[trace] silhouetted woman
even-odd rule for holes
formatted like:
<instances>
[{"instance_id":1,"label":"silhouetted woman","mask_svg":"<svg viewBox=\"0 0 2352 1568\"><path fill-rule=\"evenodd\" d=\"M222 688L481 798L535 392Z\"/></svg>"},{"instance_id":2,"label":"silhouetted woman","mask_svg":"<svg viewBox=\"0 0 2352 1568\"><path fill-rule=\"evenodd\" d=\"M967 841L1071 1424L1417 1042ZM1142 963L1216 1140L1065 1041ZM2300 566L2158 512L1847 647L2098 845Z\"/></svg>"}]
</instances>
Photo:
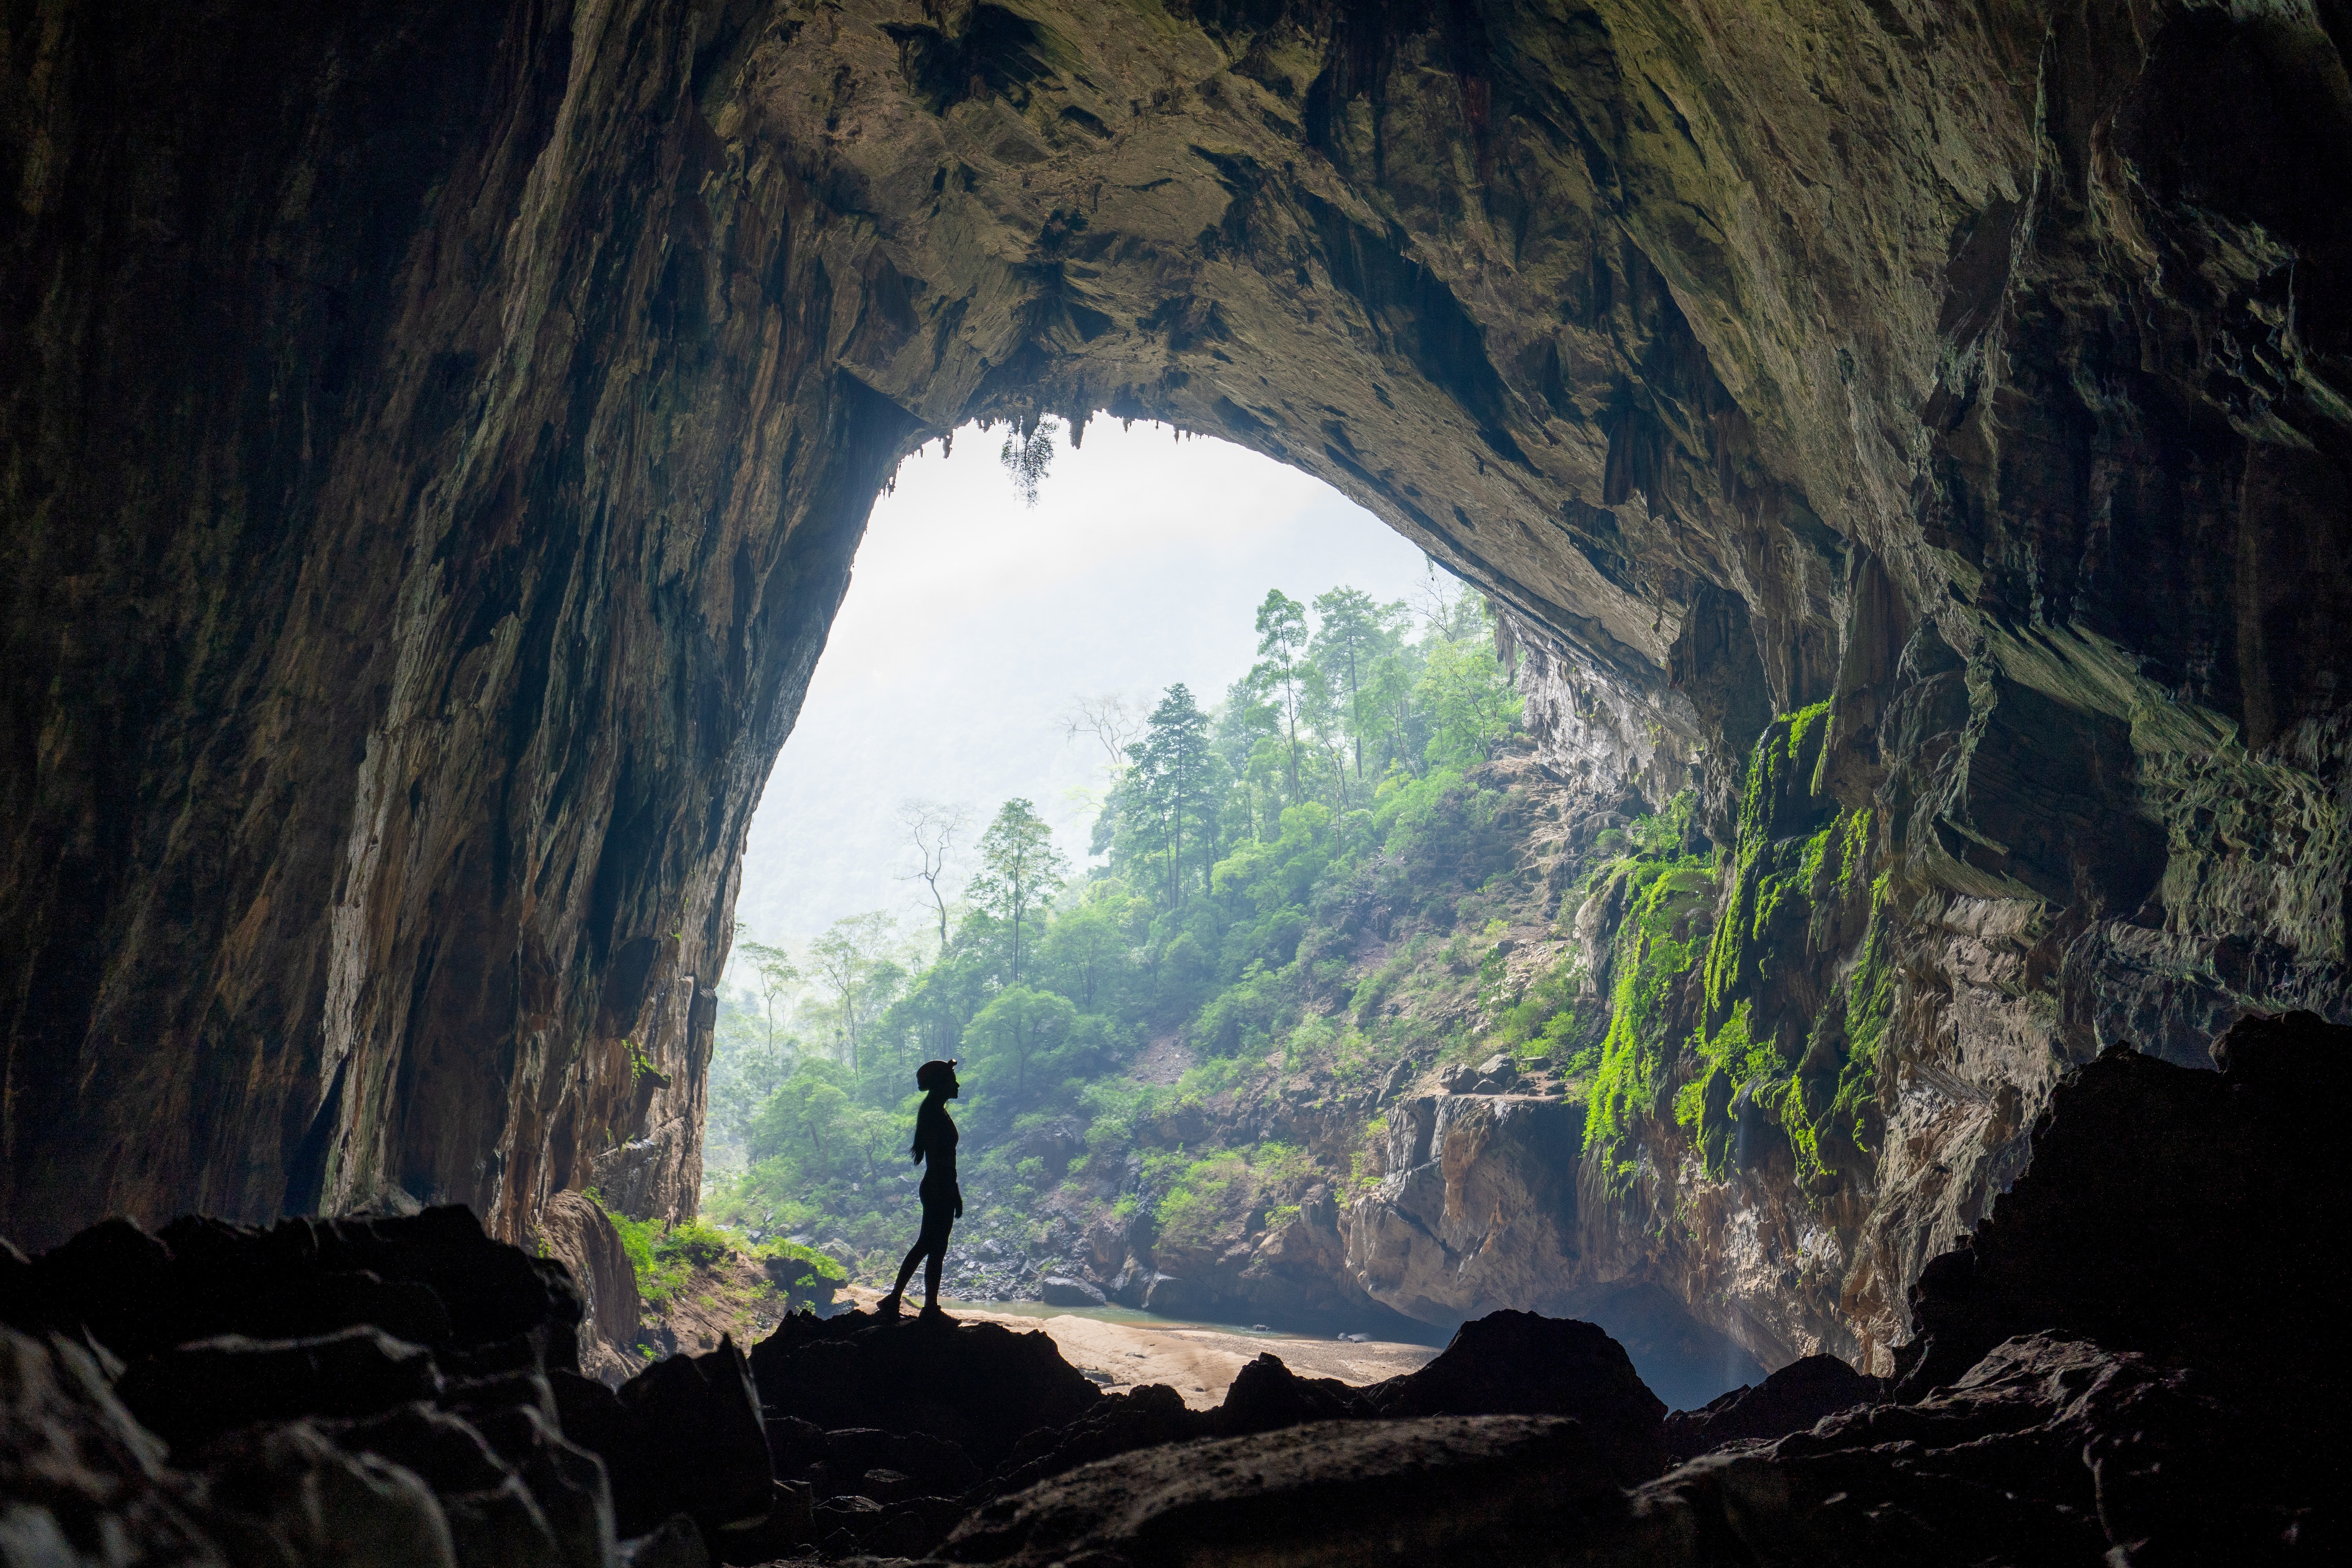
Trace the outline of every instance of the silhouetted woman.
<instances>
[{"instance_id":1,"label":"silhouetted woman","mask_svg":"<svg viewBox=\"0 0 2352 1568\"><path fill-rule=\"evenodd\" d=\"M916 1083L926 1095L917 1114L911 1153L915 1162L928 1164L919 1189L923 1214L919 1239L903 1259L895 1289L877 1304L880 1310L893 1316L899 1311L906 1288L918 1262L925 1262L926 1315L939 1314L939 1295L943 1262L953 1222L962 1216L962 1201L957 1178L956 1152L960 1133L946 1110L946 1101L959 1096L954 1059L927 1061L917 1071Z\"/></svg>"}]
</instances>

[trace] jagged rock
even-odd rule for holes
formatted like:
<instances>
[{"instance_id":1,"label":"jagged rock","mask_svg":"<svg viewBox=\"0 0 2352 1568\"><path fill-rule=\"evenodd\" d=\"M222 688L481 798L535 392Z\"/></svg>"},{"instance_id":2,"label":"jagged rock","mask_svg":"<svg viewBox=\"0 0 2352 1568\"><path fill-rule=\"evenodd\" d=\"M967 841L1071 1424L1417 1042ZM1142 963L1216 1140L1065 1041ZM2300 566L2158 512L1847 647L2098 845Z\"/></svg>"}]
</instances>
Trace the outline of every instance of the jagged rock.
<instances>
[{"instance_id":1,"label":"jagged rock","mask_svg":"<svg viewBox=\"0 0 2352 1568\"><path fill-rule=\"evenodd\" d=\"M266 1231L187 1215L151 1236L126 1220L103 1221L0 1280L0 1321L88 1330L117 1354L133 1360L197 1340L228 1333L256 1338L313 1338L362 1324L442 1353L478 1354L503 1344L528 1344L509 1357L562 1368L574 1365L583 1300L562 1266L488 1238L468 1210L445 1206L404 1218L286 1221Z\"/></svg>"},{"instance_id":2,"label":"jagged rock","mask_svg":"<svg viewBox=\"0 0 2352 1568\"><path fill-rule=\"evenodd\" d=\"M2069 1563L2255 1563L2302 1560L2294 1543L2324 1551L2334 1529L2309 1510L2286 1504L2259 1455L2284 1446L2257 1436L2265 1421L2215 1401L2196 1374L2074 1340L2035 1336L2008 1342L1951 1384L1917 1404L1856 1407L1771 1445L1740 1444L1685 1466L1637 1492L1635 1509L1660 1563L1714 1563L1740 1550L1786 1561ZM1735 1543L1724 1553L1691 1550L1703 1542Z\"/></svg>"},{"instance_id":3,"label":"jagged rock","mask_svg":"<svg viewBox=\"0 0 2352 1568\"><path fill-rule=\"evenodd\" d=\"M922 1431L896 1433L870 1427L836 1429L821 1435L817 1458L803 1473L820 1498L854 1493L891 1501L863 1483L874 1472L886 1469L898 1475L908 1489L902 1495L959 1496L979 1483L982 1474L965 1450L954 1443Z\"/></svg>"},{"instance_id":4,"label":"jagged rock","mask_svg":"<svg viewBox=\"0 0 2352 1568\"><path fill-rule=\"evenodd\" d=\"M617 1398L644 1435L656 1490L709 1528L764 1517L772 1500L773 1477L759 1399L746 1358L727 1335L717 1350L697 1356L673 1356L653 1365L620 1388Z\"/></svg>"},{"instance_id":5,"label":"jagged rock","mask_svg":"<svg viewBox=\"0 0 2352 1568\"><path fill-rule=\"evenodd\" d=\"M1735 1441L1774 1439L1810 1428L1823 1418L1858 1405L1880 1402L1885 1395L1886 1381L1862 1374L1839 1358L1824 1354L1805 1358L1770 1374L1759 1384L1742 1386L1721 1395L1700 1409L1672 1411L1664 1420L1669 1457L1678 1463Z\"/></svg>"},{"instance_id":6,"label":"jagged rock","mask_svg":"<svg viewBox=\"0 0 2352 1568\"><path fill-rule=\"evenodd\" d=\"M556 1373L550 1380L562 1430L574 1441L602 1458L610 1475L619 1534L629 1537L652 1530L673 1512L688 1514L707 1531L765 1517L773 1501L774 1470L760 1405L746 1360L729 1337L718 1349L701 1355L677 1355L657 1363L615 1391L583 1375Z\"/></svg>"},{"instance_id":7,"label":"jagged rock","mask_svg":"<svg viewBox=\"0 0 2352 1568\"><path fill-rule=\"evenodd\" d=\"M1370 1386L1360 1396L1381 1417L1391 1419L1442 1415L1541 1415L1572 1416L1582 1423L1595 1449L1625 1485L1650 1479L1664 1468L1664 1405L1641 1382L1623 1349L1595 1325L1506 1310L1462 1325L1441 1354L1414 1372Z\"/></svg>"},{"instance_id":8,"label":"jagged rock","mask_svg":"<svg viewBox=\"0 0 2352 1568\"><path fill-rule=\"evenodd\" d=\"M263 1541L281 1546L287 1560L308 1568L418 1568L446 1563L455 1568L488 1568L500 1563L545 1563L550 1568L603 1568L613 1549L608 1514L601 1542L593 1536L570 1542L570 1552L551 1534L530 1538L544 1552L502 1552L467 1529L472 1516L456 1496L440 1501L415 1474L371 1452L348 1453L310 1422L249 1428L206 1448L198 1464L206 1479L207 1522L236 1556L261 1561ZM517 1492L526 1510L530 1500Z\"/></svg>"},{"instance_id":9,"label":"jagged rock","mask_svg":"<svg viewBox=\"0 0 2352 1568\"><path fill-rule=\"evenodd\" d=\"M805 1419L828 1431L857 1426L929 1435L958 1444L978 1466L993 1468L1030 1431L1066 1425L1089 1411L1104 1395L1064 1358L1044 1332L1017 1333L1000 1325L907 1317L887 1321L865 1312L820 1321L803 1313L788 1316L752 1352L751 1364L770 1415Z\"/></svg>"},{"instance_id":10,"label":"jagged rock","mask_svg":"<svg viewBox=\"0 0 2352 1568\"><path fill-rule=\"evenodd\" d=\"M1148 1384L1103 1397L1092 1410L1066 1426L1033 1431L1017 1445L990 1481L988 1490L996 1495L1011 1494L1083 1466L1145 1448L1188 1441L1211 1435L1211 1413L1192 1411L1174 1390L1163 1384Z\"/></svg>"},{"instance_id":11,"label":"jagged rock","mask_svg":"<svg viewBox=\"0 0 2352 1568\"><path fill-rule=\"evenodd\" d=\"M539 1228L551 1257L563 1265L583 1297L583 1318L580 1327L582 1371L616 1386L643 1367L635 1352L641 1327L642 1304L634 1268L609 1217L598 1205L576 1190L556 1194L540 1211Z\"/></svg>"},{"instance_id":12,"label":"jagged rock","mask_svg":"<svg viewBox=\"0 0 2352 1568\"><path fill-rule=\"evenodd\" d=\"M1451 1094L1402 1100L1391 1110L1384 1152L1387 1176L1349 1207L1345 1228L1347 1276L1370 1300L1423 1322L1446 1324L1502 1306L1556 1313L1570 1310L1590 1281L1579 1262L1577 1182L1583 1143L1581 1105Z\"/></svg>"},{"instance_id":13,"label":"jagged rock","mask_svg":"<svg viewBox=\"0 0 2352 1568\"><path fill-rule=\"evenodd\" d=\"M165 1468L165 1445L137 1424L117 1400L96 1360L85 1348L56 1336L37 1339L0 1325L0 1498L9 1552L30 1562L170 1561L208 1564L224 1563L220 1548L187 1513L188 1496Z\"/></svg>"},{"instance_id":14,"label":"jagged rock","mask_svg":"<svg viewBox=\"0 0 2352 1568\"><path fill-rule=\"evenodd\" d=\"M266 1233L189 1219L152 1237L127 1224L108 1224L36 1260L0 1247L0 1316L51 1330L26 1386L62 1391L46 1419L59 1431L118 1432L127 1448L88 1436L79 1446L106 1479L57 1521L71 1538L181 1539L192 1562L216 1547L236 1561L410 1563L495 1568L531 1563L599 1568L614 1560L616 1534L640 1535L678 1512L727 1549L751 1538L726 1527L749 1522L756 1531L763 1561L808 1539L806 1490L776 1489L749 1367L735 1345L654 1365L616 1392L572 1367L581 1300L562 1268L490 1240L461 1211L431 1211L404 1219L289 1223ZM215 1330L326 1321L373 1307L433 1333L431 1345L406 1342L364 1324L287 1341ZM56 1335L59 1324L84 1337L86 1351ZM105 1336L139 1352L127 1364ZM42 1345L11 1329L11 1348Z\"/></svg>"},{"instance_id":15,"label":"jagged rock","mask_svg":"<svg viewBox=\"0 0 2352 1568\"><path fill-rule=\"evenodd\" d=\"M709 1568L710 1558L698 1529L685 1516L674 1516L651 1531L619 1543L616 1557L618 1568Z\"/></svg>"},{"instance_id":16,"label":"jagged rock","mask_svg":"<svg viewBox=\"0 0 2352 1568\"><path fill-rule=\"evenodd\" d=\"M1087 1281L1061 1275L1048 1275L1041 1280L1038 1298L1046 1304L1069 1307L1103 1306L1108 1298L1100 1289Z\"/></svg>"},{"instance_id":17,"label":"jagged rock","mask_svg":"<svg viewBox=\"0 0 2352 1568\"><path fill-rule=\"evenodd\" d=\"M1300 1378L1272 1352L1264 1352L1239 1370L1219 1407L1210 1414L1209 1430L1217 1436L1246 1436L1313 1422L1360 1417L1370 1413L1370 1406L1354 1389L1335 1380Z\"/></svg>"},{"instance_id":18,"label":"jagged rock","mask_svg":"<svg viewBox=\"0 0 2352 1568\"><path fill-rule=\"evenodd\" d=\"M429 1351L366 1327L313 1340L264 1342L235 1336L195 1342L137 1363L125 1373L116 1389L124 1405L140 1422L178 1450L234 1428L309 1415L353 1417L377 1415L410 1402L433 1402L442 1394L443 1379Z\"/></svg>"},{"instance_id":19,"label":"jagged rock","mask_svg":"<svg viewBox=\"0 0 2352 1568\"><path fill-rule=\"evenodd\" d=\"M936 1553L951 1563L1036 1565L1084 1561L1119 1562L1141 1568L1234 1558L1271 1563L1553 1561L1558 1545L1624 1511L1623 1496L1577 1422L1504 1416L1318 1424L1255 1436L1158 1447L1087 1466L982 1507L959 1525Z\"/></svg>"},{"instance_id":20,"label":"jagged rock","mask_svg":"<svg viewBox=\"0 0 2352 1568\"><path fill-rule=\"evenodd\" d=\"M2116 1047L2062 1081L2032 1131L2032 1163L1972 1236L1927 1266L1910 1297L1916 1337L1900 1356L1903 1393L1913 1397L1953 1379L2009 1337L2053 1330L2266 1381L2288 1400L2342 1384L2330 1366L2310 1367L2302 1349L2332 1334L2335 1258L2312 1238L2347 1234L2352 1205L2335 1173L2342 1140L2336 1115L2352 1061L2352 1031L2302 1015L2242 1023L2213 1047L2222 1073L2186 1069Z\"/></svg>"}]
</instances>

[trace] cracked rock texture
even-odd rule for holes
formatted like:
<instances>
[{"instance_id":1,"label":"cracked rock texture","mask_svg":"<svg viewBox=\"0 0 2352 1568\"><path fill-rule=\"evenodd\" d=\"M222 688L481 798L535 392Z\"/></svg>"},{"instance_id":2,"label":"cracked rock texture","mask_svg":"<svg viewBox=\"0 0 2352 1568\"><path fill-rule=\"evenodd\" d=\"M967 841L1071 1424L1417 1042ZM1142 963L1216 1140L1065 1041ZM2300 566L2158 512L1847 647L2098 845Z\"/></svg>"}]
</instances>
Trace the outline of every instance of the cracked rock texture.
<instances>
[{"instance_id":1,"label":"cracked rock texture","mask_svg":"<svg viewBox=\"0 0 2352 1568\"><path fill-rule=\"evenodd\" d=\"M1809 789L1865 832L1894 990L1867 1148L1828 1198L1769 1164L1711 1184L1690 1256L1646 1253L1643 1226L1702 1184L1664 1105L1635 1123L1640 1178L1581 1216L1771 1363L1824 1347L1883 1361L1906 1287L2022 1163L2024 1131L2064 1068L2124 1037L2174 1059L2250 1006L2346 1014L2352 516L2347 516L2352 118L2341 4L1602 2L1597 5L670 0L164 8L29 0L0 20L0 547L9 563L0 684L0 1226L38 1246L105 1212L269 1215L464 1201L515 1237L556 1192L592 1182L635 1214L683 1213L695 1194L709 1011L745 827L824 639L871 495L914 443L974 417L1156 416L1274 454L1360 499L1507 608L1556 766L1609 789L1702 787L1709 833L1736 842L1745 760L1773 718L1827 703ZM1777 997L1793 1008L1858 960L1831 931Z\"/></svg>"}]
</instances>

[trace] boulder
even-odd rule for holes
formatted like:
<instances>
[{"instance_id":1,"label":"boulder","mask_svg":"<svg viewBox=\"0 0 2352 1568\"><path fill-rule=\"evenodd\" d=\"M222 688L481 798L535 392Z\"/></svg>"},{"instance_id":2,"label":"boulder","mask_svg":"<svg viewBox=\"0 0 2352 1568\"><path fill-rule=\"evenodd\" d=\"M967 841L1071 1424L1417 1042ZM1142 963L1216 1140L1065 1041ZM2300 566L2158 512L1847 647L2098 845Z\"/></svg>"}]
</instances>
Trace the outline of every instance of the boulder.
<instances>
[{"instance_id":1,"label":"boulder","mask_svg":"<svg viewBox=\"0 0 2352 1568\"><path fill-rule=\"evenodd\" d=\"M1580 1260L1578 1175L1582 1156L1583 1107L1537 1100L1452 1094L1403 1100L1390 1110L1381 1162L1388 1173L1373 1190L1352 1200L1345 1226L1345 1275L1372 1301L1426 1324L1458 1322L1500 1304L1558 1314L1572 1310L1579 1293L1592 1284Z\"/></svg>"},{"instance_id":2,"label":"boulder","mask_svg":"<svg viewBox=\"0 0 2352 1568\"><path fill-rule=\"evenodd\" d=\"M1141 1303L1144 1310L1166 1316L1191 1316L1207 1311L1211 1304L1211 1293L1194 1281L1162 1273L1152 1276L1143 1289Z\"/></svg>"},{"instance_id":3,"label":"boulder","mask_svg":"<svg viewBox=\"0 0 2352 1568\"><path fill-rule=\"evenodd\" d=\"M706 1531L764 1519L772 1503L774 1479L761 1409L747 1362L730 1336L709 1353L667 1357L623 1385L614 1396L627 1425L619 1457L607 1456L609 1463L628 1468L622 1496L632 1505L630 1524L644 1529L673 1511L692 1516Z\"/></svg>"},{"instance_id":4,"label":"boulder","mask_svg":"<svg viewBox=\"0 0 2352 1568\"><path fill-rule=\"evenodd\" d=\"M2267 1415L2252 1419L2217 1398L2201 1374L2070 1337L2035 1335L2007 1341L1952 1383L1915 1404L1856 1406L1772 1444L1741 1443L1693 1461L1640 1489L1634 1510L1650 1521L1654 1563L1679 1565L1751 1560L1796 1563L2235 1563L2302 1561L2340 1537L2329 1512L2295 1505L2265 1459Z\"/></svg>"},{"instance_id":5,"label":"boulder","mask_svg":"<svg viewBox=\"0 0 2352 1568\"><path fill-rule=\"evenodd\" d=\"M886 1471L899 1477L902 1486L898 1495L960 1496L982 1481L982 1474L964 1449L949 1440L919 1431L897 1433L871 1427L839 1429L823 1434L817 1457L804 1473L818 1498L855 1494L889 1500L865 1483L874 1474Z\"/></svg>"},{"instance_id":6,"label":"boulder","mask_svg":"<svg viewBox=\"0 0 2352 1568\"><path fill-rule=\"evenodd\" d=\"M152 1236L121 1218L92 1226L24 1268L0 1271L0 1320L28 1329L86 1330L124 1361L135 1361L195 1340L235 1334L255 1339L307 1340L364 1325L446 1356L520 1341L541 1365L574 1367L584 1300L563 1264L488 1238L470 1211L453 1205L405 1217L284 1221L266 1230L194 1215L175 1220Z\"/></svg>"},{"instance_id":7,"label":"boulder","mask_svg":"<svg viewBox=\"0 0 2352 1568\"><path fill-rule=\"evenodd\" d=\"M1863 1374L1837 1357L1822 1353L1795 1362L1753 1385L1746 1385L1721 1395L1698 1410L1672 1412L1664 1421L1669 1457L1679 1462L1735 1441L1773 1439L1809 1429L1828 1415L1885 1398L1886 1381Z\"/></svg>"},{"instance_id":8,"label":"boulder","mask_svg":"<svg viewBox=\"0 0 2352 1568\"><path fill-rule=\"evenodd\" d=\"M1048 1275L1042 1279L1039 1289L1040 1300L1049 1305L1070 1307L1104 1306L1108 1299L1101 1289L1088 1281L1062 1275Z\"/></svg>"},{"instance_id":9,"label":"boulder","mask_svg":"<svg viewBox=\"0 0 2352 1568\"><path fill-rule=\"evenodd\" d=\"M203 1458L207 1521L249 1562L262 1559L261 1540L281 1548L284 1561L323 1568L399 1568L533 1561L557 1568L604 1568L613 1551L610 1515L590 1516L586 1531L561 1539L516 1477L501 1477L500 1490L451 1494L441 1500L412 1471L373 1453L347 1451L310 1422L248 1427L208 1449ZM511 1497L529 1533L528 1552L505 1554L472 1527L485 1510L468 1506L473 1499Z\"/></svg>"},{"instance_id":10,"label":"boulder","mask_svg":"<svg viewBox=\"0 0 2352 1568\"><path fill-rule=\"evenodd\" d=\"M215 1564L225 1562L219 1547L189 1513L190 1489L166 1468L165 1445L136 1422L116 1399L98 1362L87 1349L59 1336L35 1337L0 1326L0 1500L9 1560L77 1562L77 1546L95 1544L100 1531L107 1532L120 1562L145 1561Z\"/></svg>"},{"instance_id":11,"label":"boulder","mask_svg":"<svg viewBox=\"0 0 2352 1568\"><path fill-rule=\"evenodd\" d=\"M1210 1430L1218 1436L1239 1436L1319 1421L1355 1418L1370 1414L1368 1404L1354 1389L1333 1379L1302 1379L1272 1352L1264 1352L1239 1370L1221 1405L1210 1415Z\"/></svg>"},{"instance_id":12,"label":"boulder","mask_svg":"<svg viewBox=\"0 0 2352 1568\"><path fill-rule=\"evenodd\" d=\"M1021 1441L989 1482L988 1491L999 1495L1021 1490L1083 1466L1141 1449L1200 1438L1212 1434L1211 1414L1191 1410L1174 1390L1163 1384L1147 1384L1104 1397L1088 1413L1063 1427L1036 1430Z\"/></svg>"},{"instance_id":13,"label":"boulder","mask_svg":"<svg viewBox=\"0 0 2352 1568\"><path fill-rule=\"evenodd\" d=\"M1017 1332L998 1324L855 1312L826 1320L793 1314L753 1351L751 1365L770 1415L803 1418L827 1431L858 1426L930 1435L958 1444L977 1465L992 1469L1030 1431L1066 1425L1093 1408L1103 1394L1065 1359L1044 1332Z\"/></svg>"},{"instance_id":14,"label":"boulder","mask_svg":"<svg viewBox=\"0 0 2352 1568\"><path fill-rule=\"evenodd\" d=\"M1623 1484L1633 1485L1655 1476L1665 1468L1664 1406L1642 1383L1622 1348L1594 1324L1505 1310L1462 1325L1441 1354L1417 1371L1370 1386L1360 1395L1374 1414L1389 1419L1442 1415L1536 1415L1573 1416L1583 1424L1594 1447Z\"/></svg>"},{"instance_id":15,"label":"boulder","mask_svg":"<svg viewBox=\"0 0 2352 1568\"><path fill-rule=\"evenodd\" d=\"M2352 1030L2299 1014L2242 1021L2213 1047L2221 1073L2182 1068L2118 1047L2063 1079L2034 1127L2032 1163L1961 1246L1929 1261L1909 1295L1915 1340L1896 1355L1900 1394L1914 1399L1954 1380L2007 1338L2051 1331L2084 1335L2113 1349L2145 1351L2256 1381L2311 1419L2341 1419L2343 1380L2331 1357L2311 1358L2308 1347L2333 1340L2337 1312L2336 1246L2352 1221L2340 1171L2342 1087L2352 1060Z\"/></svg>"},{"instance_id":16,"label":"boulder","mask_svg":"<svg viewBox=\"0 0 2352 1568\"><path fill-rule=\"evenodd\" d=\"M284 1342L255 1341L234 1335L196 1342L144 1359L126 1371L116 1389L125 1406L148 1429L161 1436L176 1451L192 1447L215 1434L263 1422L290 1420L306 1415L356 1417L375 1415L415 1401L432 1402L442 1393L443 1379L429 1351L368 1328L355 1328L316 1339Z\"/></svg>"},{"instance_id":17,"label":"boulder","mask_svg":"<svg viewBox=\"0 0 2352 1568\"><path fill-rule=\"evenodd\" d=\"M935 1553L948 1563L1030 1565L1090 1562L1145 1568L1229 1561L1307 1564L1557 1561L1560 1545L1624 1514L1624 1497L1579 1423L1555 1418L1503 1416L1314 1424L1270 1433L1156 1447L1091 1464L982 1507L960 1523Z\"/></svg>"},{"instance_id":18,"label":"boulder","mask_svg":"<svg viewBox=\"0 0 2352 1568\"><path fill-rule=\"evenodd\" d=\"M583 1299L562 1267L488 1239L463 1209L432 1209L404 1219L289 1222L265 1231L188 1218L151 1235L123 1221L102 1225L35 1260L0 1247L0 1318L43 1327L37 1335L7 1329L0 1384L37 1428L70 1438L73 1463L13 1440L0 1444L0 1496L45 1496L58 1506L22 1520L31 1542L54 1524L68 1541L118 1540L163 1560L289 1563L540 1563L605 1568L622 1538L656 1537L674 1514L730 1562L769 1561L809 1539L806 1489L777 1489L749 1364L734 1344L650 1366L616 1390L574 1369ZM422 1342L341 1318L372 1311L415 1331ZM318 1333L265 1338L257 1331L324 1325ZM977 1479L970 1463L940 1471L950 1481Z\"/></svg>"},{"instance_id":19,"label":"boulder","mask_svg":"<svg viewBox=\"0 0 2352 1568\"><path fill-rule=\"evenodd\" d=\"M641 1327L642 1303L634 1268L608 1215L594 1201L576 1190L556 1194L540 1209L540 1232L550 1257L563 1265L583 1295L584 1315L579 1330L583 1372L615 1386L643 1368L635 1351Z\"/></svg>"}]
</instances>

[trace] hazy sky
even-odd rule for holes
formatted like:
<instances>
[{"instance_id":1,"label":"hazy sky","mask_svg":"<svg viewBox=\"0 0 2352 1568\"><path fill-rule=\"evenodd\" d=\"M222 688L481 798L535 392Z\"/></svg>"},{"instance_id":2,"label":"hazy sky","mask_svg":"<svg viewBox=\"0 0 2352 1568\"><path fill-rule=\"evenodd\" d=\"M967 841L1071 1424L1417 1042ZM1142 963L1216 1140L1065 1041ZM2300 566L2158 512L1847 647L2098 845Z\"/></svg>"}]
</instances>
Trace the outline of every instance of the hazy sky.
<instances>
[{"instance_id":1,"label":"hazy sky","mask_svg":"<svg viewBox=\"0 0 2352 1568\"><path fill-rule=\"evenodd\" d=\"M1122 691L1146 708L1170 682L1186 681L1205 709L1255 660L1254 611L1271 586L1302 601L1344 582L1385 599L1417 597L1430 579L1420 551L1318 480L1225 443L1097 418L1076 452L1064 442L1031 510L997 459L1003 436L967 428L946 455L936 443L906 462L893 491L880 498L797 727L782 749L751 829L737 918L763 941L802 941L844 915L883 908L918 924L928 906L920 883L898 879L912 862L895 810L910 795L965 803L975 816L967 840L1008 796L1025 795L1055 825L1073 864L1082 864L1104 757L1092 740L1066 741L1060 718L1081 695Z\"/></svg>"}]
</instances>

